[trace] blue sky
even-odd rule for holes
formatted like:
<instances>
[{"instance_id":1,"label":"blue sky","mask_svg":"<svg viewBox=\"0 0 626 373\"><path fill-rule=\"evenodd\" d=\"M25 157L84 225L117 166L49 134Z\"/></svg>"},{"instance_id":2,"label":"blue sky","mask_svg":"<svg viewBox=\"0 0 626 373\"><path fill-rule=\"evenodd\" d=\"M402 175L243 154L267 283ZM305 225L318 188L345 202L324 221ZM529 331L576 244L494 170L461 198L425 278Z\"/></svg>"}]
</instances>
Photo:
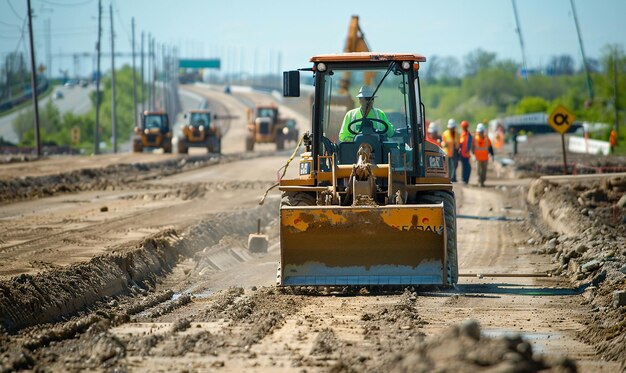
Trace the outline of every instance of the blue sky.
<instances>
[{"instance_id":1,"label":"blue sky","mask_svg":"<svg viewBox=\"0 0 626 373\"><path fill-rule=\"evenodd\" d=\"M499 58L508 58L522 62L511 0L415 0L402 2L318 0L314 1L182 0L113 0L117 51L130 51L131 16L135 17L138 38L141 31L152 33L158 42L177 46L182 57L221 57L224 70L238 69L241 64L246 72L265 72L272 68L289 69L308 66L308 58L314 54L340 52L343 47L351 14L359 15L362 28L372 49L376 51L419 53L425 55L454 56L460 58L477 48L497 53ZM570 54L579 65L581 58L569 0L516 0L529 68L545 64L552 55ZM97 0L31 0L36 17L35 25L37 60L46 63L46 50L44 21L50 18L52 33L52 54L93 51L97 34ZM589 57L599 57L603 46L609 43L619 44L626 49L626 0L575 0L585 51ZM20 43L20 30L26 11L26 0L0 0L0 58L15 50L27 50L27 39ZM106 11L103 21L103 51L110 50L108 7L111 1L105 0L102 5ZM73 60L69 58L52 58L55 72L61 66L73 71ZM91 59L81 60L81 70L88 71L92 64ZM108 69L111 61L103 59L103 68ZM119 65L129 60L118 60Z\"/></svg>"}]
</instances>

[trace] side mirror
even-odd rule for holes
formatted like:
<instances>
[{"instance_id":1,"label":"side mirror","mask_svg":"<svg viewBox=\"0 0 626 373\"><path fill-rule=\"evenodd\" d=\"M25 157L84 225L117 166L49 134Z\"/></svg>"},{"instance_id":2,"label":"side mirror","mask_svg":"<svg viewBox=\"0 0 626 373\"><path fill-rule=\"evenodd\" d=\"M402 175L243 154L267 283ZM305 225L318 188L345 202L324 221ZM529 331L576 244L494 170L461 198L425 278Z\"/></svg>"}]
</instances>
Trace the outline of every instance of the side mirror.
<instances>
[{"instance_id":1,"label":"side mirror","mask_svg":"<svg viewBox=\"0 0 626 373\"><path fill-rule=\"evenodd\" d=\"M283 97L300 97L300 76L299 71L287 71L283 72Z\"/></svg>"}]
</instances>

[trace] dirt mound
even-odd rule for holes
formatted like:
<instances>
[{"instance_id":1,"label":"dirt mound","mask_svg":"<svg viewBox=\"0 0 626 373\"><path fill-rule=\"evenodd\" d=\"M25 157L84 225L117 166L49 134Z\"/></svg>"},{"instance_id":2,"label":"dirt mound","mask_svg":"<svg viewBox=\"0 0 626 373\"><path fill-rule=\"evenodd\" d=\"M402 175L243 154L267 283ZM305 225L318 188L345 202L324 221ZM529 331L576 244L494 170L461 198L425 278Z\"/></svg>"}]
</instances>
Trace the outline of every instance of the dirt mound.
<instances>
[{"instance_id":1,"label":"dirt mound","mask_svg":"<svg viewBox=\"0 0 626 373\"><path fill-rule=\"evenodd\" d=\"M179 252L180 242L178 235L173 231L167 231L142 241L137 248L129 248L116 253L92 259L88 262L62 269L49 271L33 276L24 274L7 281L0 282L0 325L7 330L12 331L32 325L54 321L65 315L71 314L92 304L105 297L129 292L133 286L143 286L151 284L159 274L170 269L175 264Z\"/></svg>"},{"instance_id":2,"label":"dirt mound","mask_svg":"<svg viewBox=\"0 0 626 373\"><path fill-rule=\"evenodd\" d=\"M568 277L583 293L586 299L583 303L592 305L592 314L588 327L579 335L582 339L594 345L598 353L605 358L626 362L626 306L615 299L626 290L626 197L626 178L614 177L597 182L565 184L561 185L542 180L536 180L531 184L527 197L530 207L536 209L542 217L542 222L551 229L542 231L543 244L535 252L552 256L555 264L554 273Z\"/></svg>"},{"instance_id":3,"label":"dirt mound","mask_svg":"<svg viewBox=\"0 0 626 373\"><path fill-rule=\"evenodd\" d=\"M35 275L21 275L0 283L0 326L6 330L13 331L29 326L54 321L88 307L104 298L128 293L137 288L151 288L159 276L171 270L178 260L180 255L192 256L198 251L216 244L225 236L246 234L255 230L257 218L267 218L276 208L276 203L267 203L263 206L249 210L217 214L181 233L170 229L136 243L136 245L120 248L111 254L94 258L88 262L60 269L54 269ZM189 296L185 295L166 307L177 307L189 301ZM155 310L150 312L155 317L170 310ZM231 221L241 222L234 226Z\"/></svg>"},{"instance_id":4,"label":"dirt mound","mask_svg":"<svg viewBox=\"0 0 626 373\"><path fill-rule=\"evenodd\" d=\"M198 168L220 163L225 163L264 156L264 152L217 156L212 154L193 156L156 162L124 164L116 164L105 167L95 168L88 168L67 172L61 172L40 176L31 176L7 179L0 179L0 204L4 204L22 200L42 198L64 193L69 193L92 190L121 189L127 187L129 183L133 183L155 179ZM193 189L181 192L194 194Z\"/></svg>"},{"instance_id":5,"label":"dirt mound","mask_svg":"<svg viewBox=\"0 0 626 373\"><path fill-rule=\"evenodd\" d=\"M561 155L543 155L535 153L529 155L519 155L515 157L514 172L514 176L519 178L530 177L538 177L544 175L563 175L563 160ZM574 154L568 153L568 170L570 174L593 174L601 172L626 172L626 157L622 156L613 156L609 157L603 156L584 154Z\"/></svg>"},{"instance_id":6,"label":"dirt mound","mask_svg":"<svg viewBox=\"0 0 626 373\"><path fill-rule=\"evenodd\" d=\"M531 344L518 337L512 337L490 338L481 336L480 327L476 321L469 320L462 324L450 327L443 334L424 339L420 339L412 346L407 349L396 354L392 360L380 367L379 371L398 372L490 372L532 372L541 371L564 372L576 372L576 366L574 362L566 358L547 358L533 355Z\"/></svg>"}]
</instances>

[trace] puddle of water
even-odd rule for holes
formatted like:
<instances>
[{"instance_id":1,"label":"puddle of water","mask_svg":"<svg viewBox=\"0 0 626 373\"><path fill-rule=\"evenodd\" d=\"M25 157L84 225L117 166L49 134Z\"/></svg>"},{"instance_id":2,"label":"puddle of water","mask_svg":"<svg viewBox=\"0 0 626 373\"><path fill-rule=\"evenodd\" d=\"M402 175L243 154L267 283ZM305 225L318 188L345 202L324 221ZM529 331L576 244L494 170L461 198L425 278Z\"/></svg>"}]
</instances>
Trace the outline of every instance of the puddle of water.
<instances>
[{"instance_id":1,"label":"puddle of water","mask_svg":"<svg viewBox=\"0 0 626 373\"><path fill-rule=\"evenodd\" d=\"M531 332L521 331L515 331L503 329L482 329L481 332L482 336L493 338L521 336L523 339L531 344L533 348L533 353L548 353L547 348L548 342L558 340L563 338L563 334L558 332L554 333Z\"/></svg>"}]
</instances>

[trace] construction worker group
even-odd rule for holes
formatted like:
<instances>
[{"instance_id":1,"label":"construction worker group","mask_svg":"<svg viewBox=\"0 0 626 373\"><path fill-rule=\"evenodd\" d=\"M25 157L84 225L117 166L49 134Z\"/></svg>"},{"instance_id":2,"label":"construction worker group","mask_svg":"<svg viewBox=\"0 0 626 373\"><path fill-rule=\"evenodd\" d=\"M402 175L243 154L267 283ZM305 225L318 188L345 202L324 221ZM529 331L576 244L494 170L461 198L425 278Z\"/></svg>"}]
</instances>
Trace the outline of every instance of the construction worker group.
<instances>
[{"instance_id":1,"label":"construction worker group","mask_svg":"<svg viewBox=\"0 0 626 373\"><path fill-rule=\"evenodd\" d=\"M468 185L471 173L471 154L473 154L477 164L478 174L478 185L482 187L485 183L487 172L487 166L491 155L492 161L494 153L492 145L490 140L486 133L486 128L482 122L477 125L475 134L470 133L469 128L469 122L463 120L460 124L461 128L460 134L457 130L457 122L452 118L448 120L446 129L439 138L437 125L431 122L428 128L427 139L432 142L440 145L447 154L449 174L451 182L457 182L457 169L460 162L461 168L461 180Z\"/></svg>"}]
</instances>

